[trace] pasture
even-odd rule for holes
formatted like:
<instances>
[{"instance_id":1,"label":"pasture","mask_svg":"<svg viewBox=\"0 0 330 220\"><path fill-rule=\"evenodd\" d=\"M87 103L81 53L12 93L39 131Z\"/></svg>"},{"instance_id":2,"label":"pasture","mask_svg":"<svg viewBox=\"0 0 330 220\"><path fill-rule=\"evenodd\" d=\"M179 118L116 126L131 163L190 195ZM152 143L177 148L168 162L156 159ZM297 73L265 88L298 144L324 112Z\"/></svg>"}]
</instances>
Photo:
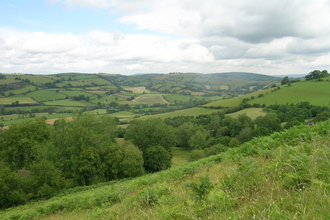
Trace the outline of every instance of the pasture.
<instances>
[{"instance_id":1,"label":"pasture","mask_svg":"<svg viewBox=\"0 0 330 220\"><path fill-rule=\"evenodd\" d=\"M35 113L35 117L31 118L28 117L28 114L25 114L25 116L23 119L21 114L5 115L0 117L4 117L4 121L0 121L2 123L6 126L13 124L31 120L35 120L36 118L45 117L48 119L56 119L66 117L71 117L72 115L72 113L65 113L51 114L51 115L47 113ZM18 118L19 117L21 118Z\"/></svg>"},{"instance_id":2,"label":"pasture","mask_svg":"<svg viewBox=\"0 0 330 220\"><path fill-rule=\"evenodd\" d=\"M151 118L159 118L163 119L176 117L179 116L193 116L195 117L202 114L211 114L218 111L222 111L218 109L213 109L194 107L196 108L185 109L172 112L165 113L154 115L143 116L139 118L143 120Z\"/></svg>"},{"instance_id":3,"label":"pasture","mask_svg":"<svg viewBox=\"0 0 330 220\"><path fill-rule=\"evenodd\" d=\"M96 78L92 78L85 80L84 81L88 83L100 85L109 85L113 84L108 81L99 77Z\"/></svg>"},{"instance_id":4,"label":"pasture","mask_svg":"<svg viewBox=\"0 0 330 220\"><path fill-rule=\"evenodd\" d=\"M6 74L6 79L0 79L0 85L7 84L9 84L17 82L17 80L15 80L15 77L17 76L10 74L12 75L7 74L9 75Z\"/></svg>"},{"instance_id":5,"label":"pasture","mask_svg":"<svg viewBox=\"0 0 330 220\"><path fill-rule=\"evenodd\" d=\"M60 90L60 94L61 93L65 95L70 97L82 95L87 96L93 96L93 94L87 92L79 91L63 90L64 89Z\"/></svg>"},{"instance_id":6,"label":"pasture","mask_svg":"<svg viewBox=\"0 0 330 220\"><path fill-rule=\"evenodd\" d=\"M260 116L265 116L266 114L266 113L262 111L264 110L261 108L248 108L244 109L240 111L228 114L226 115L233 117L233 118L237 118L240 115L245 114L253 120Z\"/></svg>"},{"instance_id":7,"label":"pasture","mask_svg":"<svg viewBox=\"0 0 330 220\"><path fill-rule=\"evenodd\" d=\"M162 103L167 103L166 99L165 101L164 99L161 95L155 94L156 95L151 94L149 95L142 95L134 99L133 101L137 103L138 104L152 104L159 103L164 104Z\"/></svg>"},{"instance_id":8,"label":"pasture","mask_svg":"<svg viewBox=\"0 0 330 220\"><path fill-rule=\"evenodd\" d=\"M27 79L34 83L35 85L39 85L39 86L46 83L50 83L56 81L54 80L58 80L62 79L60 78L55 75L33 75L29 74L27 75L21 75L20 77L23 81L23 79Z\"/></svg>"},{"instance_id":9,"label":"pasture","mask_svg":"<svg viewBox=\"0 0 330 220\"><path fill-rule=\"evenodd\" d=\"M280 89L273 92L268 91L263 97L248 101L248 103L255 103L268 105L275 104L298 103L307 101L314 105L323 106L329 106L330 102L330 82L324 81L319 82L303 81L305 82L293 83L289 86L285 85L280 87Z\"/></svg>"},{"instance_id":10,"label":"pasture","mask_svg":"<svg viewBox=\"0 0 330 220\"><path fill-rule=\"evenodd\" d=\"M252 93L245 95L240 96L228 99L224 99L209 103L203 106L208 107L232 107L239 106L242 102L244 98L249 98L249 100L252 96L256 97L250 102L253 103L257 103L257 99L258 100L263 98L259 98L258 95L263 94L266 96L267 92L269 94L271 91L271 89L266 89L268 90L262 90Z\"/></svg>"},{"instance_id":11,"label":"pasture","mask_svg":"<svg viewBox=\"0 0 330 220\"><path fill-rule=\"evenodd\" d=\"M36 87L35 86L31 86L30 85L26 86L26 87L14 90L11 90L3 93L7 96L11 93L18 94L20 94L30 92L35 90Z\"/></svg>"},{"instance_id":12,"label":"pasture","mask_svg":"<svg viewBox=\"0 0 330 220\"><path fill-rule=\"evenodd\" d=\"M131 93L138 93L140 94L145 93L149 93L151 92L144 87L122 87L126 90L129 90L133 92Z\"/></svg>"},{"instance_id":13,"label":"pasture","mask_svg":"<svg viewBox=\"0 0 330 220\"><path fill-rule=\"evenodd\" d=\"M74 101L70 99L64 99L62 100L58 100L54 101L44 102L44 104L49 105L59 106L63 106L80 107L85 107L93 105L84 101Z\"/></svg>"},{"instance_id":14,"label":"pasture","mask_svg":"<svg viewBox=\"0 0 330 220\"><path fill-rule=\"evenodd\" d=\"M30 97L22 95L13 95L15 96L5 97L1 97L0 100L0 104L12 104L14 102L19 101L19 103L35 103L37 102Z\"/></svg>"},{"instance_id":15,"label":"pasture","mask_svg":"<svg viewBox=\"0 0 330 220\"><path fill-rule=\"evenodd\" d=\"M173 147L172 150L173 155L172 162L172 166L170 167L175 167L189 162L189 159L190 151L187 150L183 148L177 147Z\"/></svg>"},{"instance_id":16,"label":"pasture","mask_svg":"<svg viewBox=\"0 0 330 220\"><path fill-rule=\"evenodd\" d=\"M55 100L60 99L64 99L66 96L60 93L53 92L48 90L39 90L27 94L28 97L30 97L39 102Z\"/></svg>"}]
</instances>

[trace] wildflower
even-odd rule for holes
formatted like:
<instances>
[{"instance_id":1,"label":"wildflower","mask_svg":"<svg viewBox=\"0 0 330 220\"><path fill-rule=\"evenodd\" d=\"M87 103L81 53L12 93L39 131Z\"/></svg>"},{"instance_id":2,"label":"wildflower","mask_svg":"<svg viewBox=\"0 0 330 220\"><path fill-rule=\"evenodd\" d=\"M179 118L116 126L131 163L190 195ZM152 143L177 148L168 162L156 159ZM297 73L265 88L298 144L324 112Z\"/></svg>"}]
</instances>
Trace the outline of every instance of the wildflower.
<instances>
[{"instance_id":1,"label":"wildflower","mask_svg":"<svg viewBox=\"0 0 330 220\"><path fill-rule=\"evenodd\" d=\"M307 124L311 126L314 125L314 122L310 122L310 123Z\"/></svg>"}]
</instances>

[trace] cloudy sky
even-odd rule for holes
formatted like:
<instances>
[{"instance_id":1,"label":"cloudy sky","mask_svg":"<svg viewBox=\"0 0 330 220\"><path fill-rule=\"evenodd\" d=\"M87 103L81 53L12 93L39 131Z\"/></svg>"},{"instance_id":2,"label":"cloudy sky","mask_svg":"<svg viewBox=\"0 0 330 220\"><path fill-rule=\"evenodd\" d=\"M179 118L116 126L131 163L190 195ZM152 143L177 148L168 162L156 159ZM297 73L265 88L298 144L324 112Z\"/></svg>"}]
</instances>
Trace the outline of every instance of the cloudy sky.
<instances>
[{"instance_id":1,"label":"cloudy sky","mask_svg":"<svg viewBox=\"0 0 330 220\"><path fill-rule=\"evenodd\" d=\"M305 74L315 69L326 69L330 71L330 0L133 0L0 0L0 73L50 73L69 72L135 74L140 73L195 72L206 73L241 71L272 75Z\"/></svg>"}]
</instances>

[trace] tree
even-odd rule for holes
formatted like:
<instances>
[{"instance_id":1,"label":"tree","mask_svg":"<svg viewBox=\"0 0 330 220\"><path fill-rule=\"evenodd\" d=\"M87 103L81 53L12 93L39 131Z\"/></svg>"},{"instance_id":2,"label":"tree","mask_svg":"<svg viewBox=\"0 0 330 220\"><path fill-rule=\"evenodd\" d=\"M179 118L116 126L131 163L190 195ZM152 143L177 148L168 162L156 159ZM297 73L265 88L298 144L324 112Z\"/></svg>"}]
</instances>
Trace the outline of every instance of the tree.
<instances>
[{"instance_id":1,"label":"tree","mask_svg":"<svg viewBox=\"0 0 330 220\"><path fill-rule=\"evenodd\" d=\"M116 144L115 138L118 121L116 119L105 115L98 117L92 114L88 114L76 113L72 122L67 122L63 119L59 120L58 124L54 129L52 141L48 148L49 150L48 156L49 160L53 162L56 167L63 171L64 177L73 179L77 185L87 185L104 180L103 173L101 172L102 162L101 158L103 153L112 145Z\"/></svg>"},{"instance_id":2,"label":"tree","mask_svg":"<svg viewBox=\"0 0 330 220\"><path fill-rule=\"evenodd\" d=\"M68 186L67 182L62 175L62 172L58 169L56 169L52 163L46 160L43 160L38 163L31 165L29 172L28 178L29 190L31 194L32 193L34 198L47 198L62 189ZM32 192L31 193L31 188L32 188Z\"/></svg>"},{"instance_id":3,"label":"tree","mask_svg":"<svg viewBox=\"0 0 330 220\"><path fill-rule=\"evenodd\" d=\"M201 150L207 147L208 144L207 139L209 135L207 131L204 129L199 129L191 136L188 142L189 144L189 148L192 149L197 149Z\"/></svg>"},{"instance_id":4,"label":"tree","mask_svg":"<svg viewBox=\"0 0 330 220\"><path fill-rule=\"evenodd\" d=\"M286 76L282 79L281 84L282 85L284 85L290 83L289 77L287 76Z\"/></svg>"},{"instance_id":5,"label":"tree","mask_svg":"<svg viewBox=\"0 0 330 220\"><path fill-rule=\"evenodd\" d=\"M228 147L235 147L239 146L240 143L239 142L236 138L232 138L228 145L230 146Z\"/></svg>"},{"instance_id":6,"label":"tree","mask_svg":"<svg viewBox=\"0 0 330 220\"><path fill-rule=\"evenodd\" d=\"M27 168L37 159L38 155L38 145L45 143L50 137L50 130L49 126L44 119L38 119L35 121L28 121L17 124L14 124L9 127L9 129L3 131L4 138L4 142L0 146L1 153L1 157L4 161L8 163L12 169L17 170L23 168Z\"/></svg>"},{"instance_id":7,"label":"tree","mask_svg":"<svg viewBox=\"0 0 330 220\"><path fill-rule=\"evenodd\" d=\"M26 200L26 194L23 192L20 178L7 166L1 161L0 162L0 209L2 209L21 204L25 202Z\"/></svg>"},{"instance_id":8,"label":"tree","mask_svg":"<svg viewBox=\"0 0 330 220\"><path fill-rule=\"evenodd\" d=\"M229 148L227 147L222 144L216 144L218 145L214 145L210 147L204 149L204 153L206 157L213 155L215 155L225 151Z\"/></svg>"},{"instance_id":9,"label":"tree","mask_svg":"<svg viewBox=\"0 0 330 220\"><path fill-rule=\"evenodd\" d=\"M130 143L129 142L125 142L119 145L112 145L107 148L101 155L102 159L102 169L107 182L108 180L119 179L130 177L140 176L143 172L143 162L142 151Z\"/></svg>"},{"instance_id":10,"label":"tree","mask_svg":"<svg viewBox=\"0 0 330 220\"><path fill-rule=\"evenodd\" d=\"M172 126L166 125L162 119L158 118L152 118L145 120L135 120L127 127L125 135L125 140L129 140L136 146L144 152L148 147L155 146L160 146L164 147L167 151L171 152L171 148L175 146L176 142L174 134L174 129Z\"/></svg>"},{"instance_id":11,"label":"tree","mask_svg":"<svg viewBox=\"0 0 330 220\"><path fill-rule=\"evenodd\" d=\"M207 142L208 137L209 135L207 131L202 126L194 125L194 124L190 122L186 122L178 127L177 132L177 141L179 146L185 148L189 150L198 149L202 149L206 147L208 143Z\"/></svg>"},{"instance_id":12,"label":"tree","mask_svg":"<svg viewBox=\"0 0 330 220\"><path fill-rule=\"evenodd\" d=\"M172 159L171 153L166 150L161 146L149 146L143 153L144 163L144 167L147 171L152 172L156 172L164 170L171 167L171 157Z\"/></svg>"},{"instance_id":13,"label":"tree","mask_svg":"<svg viewBox=\"0 0 330 220\"><path fill-rule=\"evenodd\" d=\"M205 158L205 154L203 150L201 150L195 149L197 150L192 150L189 156L189 161L195 161L200 159Z\"/></svg>"},{"instance_id":14,"label":"tree","mask_svg":"<svg viewBox=\"0 0 330 220\"><path fill-rule=\"evenodd\" d=\"M257 125L257 129L259 127L264 127L268 129L271 133L276 131L280 131L281 129L281 122L279 118L278 118L276 114L268 114L264 116L258 116L255 120L255 124Z\"/></svg>"},{"instance_id":15,"label":"tree","mask_svg":"<svg viewBox=\"0 0 330 220\"><path fill-rule=\"evenodd\" d=\"M166 125L164 121L158 117L154 119L148 119L144 121L140 120L136 120L131 124L128 127L125 134L125 140L129 140L142 151L144 160L144 166L147 171L154 172L170 167L172 155L171 152L171 148L175 146L176 142L174 134L174 129L172 126ZM156 160L152 158L158 158ZM155 163L154 165L151 163ZM156 161L159 160L159 162Z\"/></svg>"}]
</instances>

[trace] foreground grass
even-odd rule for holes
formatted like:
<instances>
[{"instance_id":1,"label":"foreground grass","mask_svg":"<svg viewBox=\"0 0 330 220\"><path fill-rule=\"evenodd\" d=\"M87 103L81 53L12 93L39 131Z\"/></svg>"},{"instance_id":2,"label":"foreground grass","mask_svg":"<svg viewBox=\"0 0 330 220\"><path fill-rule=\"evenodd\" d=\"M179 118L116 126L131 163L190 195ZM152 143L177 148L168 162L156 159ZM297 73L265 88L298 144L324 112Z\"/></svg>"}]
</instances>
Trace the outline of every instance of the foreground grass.
<instances>
[{"instance_id":1,"label":"foreground grass","mask_svg":"<svg viewBox=\"0 0 330 220\"><path fill-rule=\"evenodd\" d=\"M266 137L257 138L229 151L194 162L183 164L165 171L140 177L125 181L111 182L92 186L76 188L65 191L52 199L2 211L0 215L2 219L146 219L307 219L330 219L330 213L328 209L330 205L330 179L329 175L330 163L330 148L330 121L311 126L303 125Z\"/></svg>"}]
</instances>

